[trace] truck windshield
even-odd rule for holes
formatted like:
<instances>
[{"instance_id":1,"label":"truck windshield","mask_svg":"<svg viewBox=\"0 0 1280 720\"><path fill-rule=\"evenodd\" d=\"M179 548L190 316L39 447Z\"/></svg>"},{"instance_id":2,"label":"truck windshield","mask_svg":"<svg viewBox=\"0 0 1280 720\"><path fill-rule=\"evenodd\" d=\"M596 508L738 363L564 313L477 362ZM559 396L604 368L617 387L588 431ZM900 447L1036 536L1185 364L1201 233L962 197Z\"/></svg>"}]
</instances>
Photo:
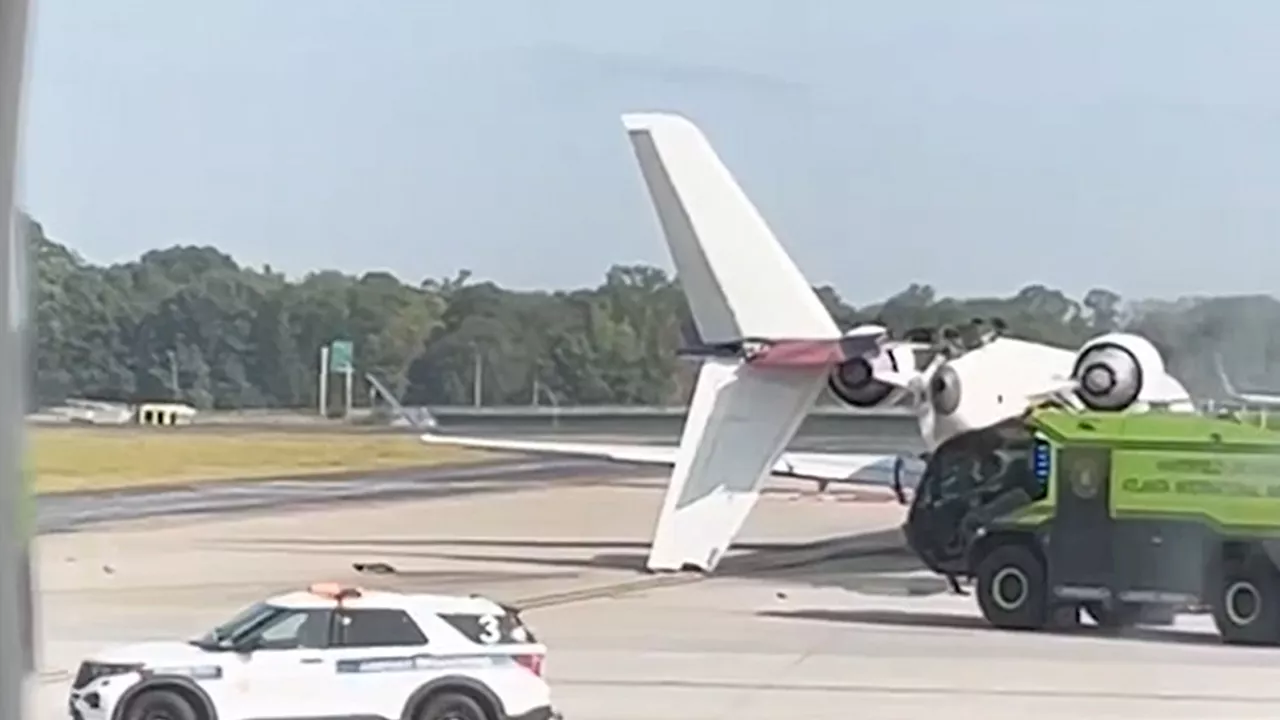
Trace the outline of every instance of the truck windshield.
<instances>
[{"instance_id":1,"label":"truck windshield","mask_svg":"<svg viewBox=\"0 0 1280 720\"><path fill-rule=\"evenodd\" d=\"M933 454L922 476L904 529L909 543L918 556L937 573L962 574L968 545L978 530L992 520L1036 500L1041 491L1032 469L1033 435L1020 420L1015 420L952 438Z\"/></svg>"}]
</instances>

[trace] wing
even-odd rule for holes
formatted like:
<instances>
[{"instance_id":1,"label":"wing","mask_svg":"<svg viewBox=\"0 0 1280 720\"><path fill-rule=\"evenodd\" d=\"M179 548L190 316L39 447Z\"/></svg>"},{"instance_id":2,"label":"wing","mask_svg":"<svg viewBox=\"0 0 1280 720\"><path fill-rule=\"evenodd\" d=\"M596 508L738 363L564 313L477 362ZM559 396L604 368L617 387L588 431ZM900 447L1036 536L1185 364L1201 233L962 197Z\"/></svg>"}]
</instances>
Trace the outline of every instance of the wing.
<instances>
[{"instance_id":1,"label":"wing","mask_svg":"<svg viewBox=\"0 0 1280 720\"><path fill-rule=\"evenodd\" d=\"M797 451L783 453L772 468L772 475L828 483L891 488L897 485L907 489L914 488L923 469L923 461L908 455L872 454ZM607 460L618 463L669 467L674 466L679 448L671 444L622 444L525 440L427 434L420 439L427 444L460 446L475 449Z\"/></svg>"}]
</instances>

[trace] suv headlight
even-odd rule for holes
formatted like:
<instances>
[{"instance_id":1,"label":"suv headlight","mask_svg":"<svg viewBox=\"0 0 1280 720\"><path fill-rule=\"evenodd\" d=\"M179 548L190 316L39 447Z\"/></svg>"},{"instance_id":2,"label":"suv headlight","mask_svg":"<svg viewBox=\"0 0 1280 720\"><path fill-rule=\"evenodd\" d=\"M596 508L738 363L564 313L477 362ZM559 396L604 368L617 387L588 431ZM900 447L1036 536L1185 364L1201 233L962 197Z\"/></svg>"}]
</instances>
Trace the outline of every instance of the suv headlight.
<instances>
[{"instance_id":1,"label":"suv headlight","mask_svg":"<svg viewBox=\"0 0 1280 720\"><path fill-rule=\"evenodd\" d=\"M92 682L101 678L122 675L140 671L144 667L144 663L105 663L90 661L86 661L81 664L73 683L73 688L77 689L85 686Z\"/></svg>"}]
</instances>

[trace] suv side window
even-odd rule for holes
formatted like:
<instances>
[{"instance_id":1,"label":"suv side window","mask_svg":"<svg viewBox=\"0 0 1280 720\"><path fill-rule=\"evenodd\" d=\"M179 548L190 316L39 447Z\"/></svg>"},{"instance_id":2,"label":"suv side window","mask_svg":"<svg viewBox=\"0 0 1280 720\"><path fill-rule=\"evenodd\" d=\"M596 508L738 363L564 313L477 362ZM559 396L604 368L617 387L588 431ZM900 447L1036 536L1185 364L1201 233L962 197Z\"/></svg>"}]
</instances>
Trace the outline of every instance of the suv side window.
<instances>
[{"instance_id":1,"label":"suv side window","mask_svg":"<svg viewBox=\"0 0 1280 720\"><path fill-rule=\"evenodd\" d=\"M491 614L460 613L456 614L441 614L441 618L471 642L482 645L532 643L536 641L531 631L523 622L518 611L504 606L503 612Z\"/></svg>"},{"instance_id":2,"label":"suv side window","mask_svg":"<svg viewBox=\"0 0 1280 720\"><path fill-rule=\"evenodd\" d=\"M324 649L328 644L329 627L331 614L328 610L293 610L282 612L267 622L254 633L256 650Z\"/></svg>"},{"instance_id":3,"label":"suv side window","mask_svg":"<svg viewBox=\"0 0 1280 720\"><path fill-rule=\"evenodd\" d=\"M405 611L393 609L345 609L338 612L335 647L344 647L416 646L427 644L427 639L415 621Z\"/></svg>"}]
</instances>

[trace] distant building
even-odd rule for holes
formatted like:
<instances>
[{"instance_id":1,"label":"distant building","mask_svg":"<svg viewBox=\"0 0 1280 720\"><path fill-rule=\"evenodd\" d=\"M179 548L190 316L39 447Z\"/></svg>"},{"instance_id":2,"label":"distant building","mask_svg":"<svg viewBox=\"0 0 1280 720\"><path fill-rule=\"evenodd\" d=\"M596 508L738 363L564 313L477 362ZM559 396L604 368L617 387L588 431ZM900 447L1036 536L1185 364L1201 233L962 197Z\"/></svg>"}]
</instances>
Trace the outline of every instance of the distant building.
<instances>
[{"instance_id":1,"label":"distant building","mask_svg":"<svg viewBox=\"0 0 1280 720\"><path fill-rule=\"evenodd\" d=\"M194 407L183 403L165 402L146 402L135 405L134 414L134 421L143 425L155 425L162 426L191 424L197 412Z\"/></svg>"}]
</instances>

